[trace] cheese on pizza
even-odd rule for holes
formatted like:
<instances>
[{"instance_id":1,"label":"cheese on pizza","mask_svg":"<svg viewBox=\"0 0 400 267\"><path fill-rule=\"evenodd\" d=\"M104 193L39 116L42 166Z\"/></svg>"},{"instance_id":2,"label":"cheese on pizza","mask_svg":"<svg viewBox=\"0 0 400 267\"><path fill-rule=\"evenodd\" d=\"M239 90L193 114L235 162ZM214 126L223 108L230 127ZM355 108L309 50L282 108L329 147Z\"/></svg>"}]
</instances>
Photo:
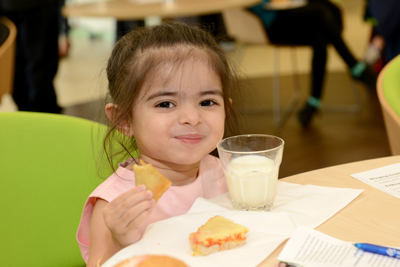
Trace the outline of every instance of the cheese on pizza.
<instances>
[{"instance_id":1,"label":"cheese on pizza","mask_svg":"<svg viewBox=\"0 0 400 267\"><path fill-rule=\"evenodd\" d=\"M246 237L246 233L250 230L246 227L235 223L233 221L222 216L217 215L217 216L210 218L203 226L199 227L197 232L190 234L189 239L191 246L194 251L194 255L206 255L223 250L235 248L241 246L245 243Z\"/></svg>"}]
</instances>

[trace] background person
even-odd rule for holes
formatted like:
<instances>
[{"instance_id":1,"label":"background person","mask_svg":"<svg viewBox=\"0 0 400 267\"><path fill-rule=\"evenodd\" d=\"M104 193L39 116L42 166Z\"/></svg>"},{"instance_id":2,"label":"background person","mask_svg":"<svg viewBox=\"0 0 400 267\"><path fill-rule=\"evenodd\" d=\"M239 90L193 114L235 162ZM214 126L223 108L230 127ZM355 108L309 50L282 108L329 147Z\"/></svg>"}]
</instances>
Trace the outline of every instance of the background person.
<instances>
[{"instance_id":1,"label":"background person","mask_svg":"<svg viewBox=\"0 0 400 267\"><path fill-rule=\"evenodd\" d=\"M400 1L396 0L368 0L366 10L366 19L373 22L373 33L367 50L364 56L365 61L370 65L374 65L381 59L381 55L383 55L383 65L391 60L395 57L400 54Z\"/></svg>"},{"instance_id":2,"label":"background person","mask_svg":"<svg viewBox=\"0 0 400 267\"><path fill-rule=\"evenodd\" d=\"M376 84L376 75L365 63L356 59L347 46L341 35L343 28L341 12L339 8L329 0L309 0L307 5L297 8L281 10L265 10L264 5L270 0L265 0L261 3L248 9L261 18L269 38L272 43L292 45L307 45L312 47L313 51L311 81L311 91L310 96L302 110L298 113L298 118L303 127L308 127L314 115L320 107L323 90L324 79L326 71L327 53L327 45L332 44L348 67L353 78L362 82L369 88L374 89Z\"/></svg>"},{"instance_id":3,"label":"background person","mask_svg":"<svg viewBox=\"0 0 400 267\"><path fill-rule=\"evenodd\" d=\"M59 59L58 50L59 26L59 0L0 0L0 14L9 18L17 27L16 51L14 84L12 96L20 111L30 111L56 113L61 113L61 108L57 103L57 99L53 81L57 72Z\"/></svg>"}]
</instances>

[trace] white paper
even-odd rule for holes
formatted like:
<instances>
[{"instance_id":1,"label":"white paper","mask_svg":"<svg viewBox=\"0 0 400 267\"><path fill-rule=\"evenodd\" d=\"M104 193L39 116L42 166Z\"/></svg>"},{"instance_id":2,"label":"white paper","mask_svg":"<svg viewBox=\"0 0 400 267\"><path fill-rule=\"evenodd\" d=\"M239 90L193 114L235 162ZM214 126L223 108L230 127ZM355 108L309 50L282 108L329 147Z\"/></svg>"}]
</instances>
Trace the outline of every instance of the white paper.
<instances>
[{"instance_id":1,"label":"white paper","mask_svg":"<svg viewBox=\"0 0 400 267\"><path fill-rule=\"evenodd\" d=\"M400 266L400 259L390 257L371 253L363 251L355 247L352 243L343 241L324 234L320 232L307 227L300 226L293 234L278 257L278 260L296 265L308 267L336 267L340 266L365 267L391 267Z\"/></svg>"},{"instance_id":2,"label":"white paper","mask_svg":"<svg viewBox=\"0 0 400 267\"><path fill-rule=\"evenodd\" d=\"M400 163L396 163L391 165L368 171L351 175L353 177L359 180L376 188L394 196L400 198Z\"/></svg>"},{"instance_id":3,"label":"white paper","mask_svg":"<svg viewBox=\"0 0 400 267\"><path fill-rule=\"evenodd\" d=\"M271 210L272 213L279 212L286 213L291 219L296 226L303 225L313 228L317 227L343 208L360 194L364 190L360 189L338 188L317 186L313 185L302 185L278 181L277 194L274 204ZM213 202L228 209L233 210L231 199L229 193L227 193L211 200ZM197 213L199 211L194 204L190 212L194 209Z\"/></svg>"},{"instance_id":4,"label":"white paper","mask_svg":"<svg viewBox=\"0 0 400 267\"><path fill-rule=\"evenodd\" d=\"M117 253L101 267L111 267L123 260L130 258L136 255L147 254L169 255L181 260L191 267L211 267L216 266L245 267L257 266L275 250L284 240L288 239L299 225L305 225L312 228L316 227L331 217L358 196L363 191L358 189L334 188L286 183L278 181L278 191L274 206L270 212L244 211L233 211L230 197L228 193L211 200L198 198L187 214L154 223L148 226L141 240ZM197 257L192 256L190 245L188 238L190 233L194 232L210 218L216 215L221 215L249 228L246 243L241 247L234 249Z\"/></svg>"}]
</instances>

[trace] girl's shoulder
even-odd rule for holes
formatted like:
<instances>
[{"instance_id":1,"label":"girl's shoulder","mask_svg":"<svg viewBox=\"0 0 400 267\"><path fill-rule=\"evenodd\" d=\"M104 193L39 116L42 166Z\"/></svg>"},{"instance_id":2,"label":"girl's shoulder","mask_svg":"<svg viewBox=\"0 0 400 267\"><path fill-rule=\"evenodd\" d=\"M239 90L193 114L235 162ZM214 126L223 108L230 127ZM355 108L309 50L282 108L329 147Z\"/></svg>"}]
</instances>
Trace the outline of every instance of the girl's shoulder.
<instances>
[{"instance_id":1,"label":"girl's shoulder","mask_svg":"<svg viewBox=\"0 0 400 267\"><path fill-rule=\"evenodd\" d=\"M134 160L129 159L124 162L119 164L118 169L113 173L94 190L90 196L91 197L102 198L109 202L110 201L120 194L134 187L135 185L135 177L134 172L126 167Z\"/></svg>"}]
</instances>

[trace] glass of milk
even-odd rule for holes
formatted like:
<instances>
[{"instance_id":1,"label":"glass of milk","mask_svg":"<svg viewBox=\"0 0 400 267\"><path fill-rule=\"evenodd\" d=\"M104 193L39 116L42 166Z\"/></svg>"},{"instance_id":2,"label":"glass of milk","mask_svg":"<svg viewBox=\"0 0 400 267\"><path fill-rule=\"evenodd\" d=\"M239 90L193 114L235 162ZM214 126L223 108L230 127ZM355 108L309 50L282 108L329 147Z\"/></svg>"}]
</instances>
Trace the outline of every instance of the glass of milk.
<instances>
[{"instance_id":1,"label":"glass of milk","mask_svg":"<svg viewBox=\"0 0 400 267\"><path fill-rule=\"evenodd\" d=\"M280 138L275 136L258 134L250 134L230 137L222 140L217 144L219 156L225 175L229 192L231 196L234 209L238 210L261 211L270 211L273 205L276 193L279 169L282 159L284 141Z\"/></svg>"}]
</instances>

